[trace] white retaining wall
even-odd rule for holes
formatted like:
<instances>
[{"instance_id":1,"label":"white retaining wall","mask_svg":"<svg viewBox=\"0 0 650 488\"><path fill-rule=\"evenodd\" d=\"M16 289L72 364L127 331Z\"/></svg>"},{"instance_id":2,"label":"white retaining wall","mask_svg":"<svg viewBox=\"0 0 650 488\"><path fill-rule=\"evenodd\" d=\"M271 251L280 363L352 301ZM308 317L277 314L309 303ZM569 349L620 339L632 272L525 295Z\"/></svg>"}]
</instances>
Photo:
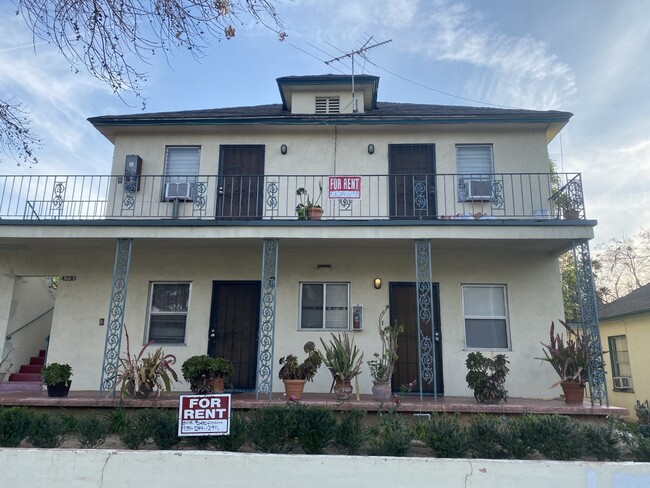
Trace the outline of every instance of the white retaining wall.
<instances>
[{"instance_id":1,"label":"white retaining wall","mask_svg":"<svg viewBox=\"0 0 650 488\"><path fill-rule=\"evenodd\" d=\"M231 487L294 487L327 488L352 486L356 488L398 487L493 488L525 487L530 488L566 487L577 488L633 488L650 487L650 463L616 463L488 460L464 459L403 458L250 454L203 451L143 451L36 449L0 449L0 486L16 488L29 487L67 488L110 487Z\"/></svg>"}]
</instances>

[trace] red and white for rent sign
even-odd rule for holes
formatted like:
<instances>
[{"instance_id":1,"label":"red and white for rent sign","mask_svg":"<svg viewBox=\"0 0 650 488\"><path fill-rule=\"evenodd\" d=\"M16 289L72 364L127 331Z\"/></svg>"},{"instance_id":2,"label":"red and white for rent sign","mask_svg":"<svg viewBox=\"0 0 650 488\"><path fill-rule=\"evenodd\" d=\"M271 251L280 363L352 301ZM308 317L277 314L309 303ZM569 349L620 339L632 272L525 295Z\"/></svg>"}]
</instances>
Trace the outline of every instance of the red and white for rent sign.
<instances>
[{"instance_id":1,"label":"red and white for rent sign","mask_svg":"<svg viewBox=\"0 0 650 488\"><path fill-rule=\"evenodd\" d=\"M230 426L231 394L212 394L210 395L181 395L179 405L179 421L178 436L200 436L229 435Z\"/></svg>"},{"instance_id":2,"label":"red and white for rent sign","mask_svg":"<svg viewBox=\"0 0 650 488\"><path fill-rule=\"evenodd\" d=\"M361 176L329 176L329 199L361 199Z\"/></svg>"}]
</instances>

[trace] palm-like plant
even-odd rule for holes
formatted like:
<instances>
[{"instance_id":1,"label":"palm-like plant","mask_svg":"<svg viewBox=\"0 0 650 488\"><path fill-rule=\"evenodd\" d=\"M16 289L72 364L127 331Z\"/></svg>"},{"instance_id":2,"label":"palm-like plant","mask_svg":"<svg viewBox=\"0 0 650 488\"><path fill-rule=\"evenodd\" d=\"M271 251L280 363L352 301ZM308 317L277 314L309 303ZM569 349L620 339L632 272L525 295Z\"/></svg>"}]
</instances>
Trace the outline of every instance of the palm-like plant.
<instances>
[{"instance_id":1,"label":"palm-like plant","mask_svg":"<svg viewBox=\"0 0 650 488\"><path fill-rule=\"evenodd\" d=\"M590 357L587 338L577 332L570 327L563 321L558 321L565 327L567 336L566 341L561 333L555 333L554 322L551 323L550 334L550 339L548 344L542 344L545 357L537 359L550 363L560 378L560 382L565 381L569 381L584 385L588 380L588 369L590 361Z\"/></svg>"},{"instance_id":2,"label":"palm-like plant","mask_svg":"<svg viewBox=\"0 0 650 488\"><path fill-rule=\"evenodd\" d=\"M319 351L324 365L329 369L335 381L350 381L355 377L360 374L363 361L363 353L354 344L354 339L350 339L349 334L344 332L338 335L333 334L329 344L326 344L321 337L324 353Z\"/></svg>"}]
</instances>

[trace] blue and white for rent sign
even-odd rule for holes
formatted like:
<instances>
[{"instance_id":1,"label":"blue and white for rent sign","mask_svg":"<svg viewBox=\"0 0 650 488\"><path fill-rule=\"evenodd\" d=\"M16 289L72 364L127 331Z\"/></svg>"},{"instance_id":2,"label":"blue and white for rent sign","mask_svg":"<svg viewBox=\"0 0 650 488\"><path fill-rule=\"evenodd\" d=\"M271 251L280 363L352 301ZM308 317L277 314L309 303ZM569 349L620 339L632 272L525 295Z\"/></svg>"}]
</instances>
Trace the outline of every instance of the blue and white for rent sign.
<instances>
[{"instance_id":1,"label":"blue and white for rent sign","mask_svg":"<svg viewBox=\"0 0 650 488\"><path fill-rule=\"evenodd\" d=\"M211 394L209 395L181 395L179 403L179 421L178 436L202 436L229 435L230 426L231 398L231 394Z\"/></svg>"}]
</instances>

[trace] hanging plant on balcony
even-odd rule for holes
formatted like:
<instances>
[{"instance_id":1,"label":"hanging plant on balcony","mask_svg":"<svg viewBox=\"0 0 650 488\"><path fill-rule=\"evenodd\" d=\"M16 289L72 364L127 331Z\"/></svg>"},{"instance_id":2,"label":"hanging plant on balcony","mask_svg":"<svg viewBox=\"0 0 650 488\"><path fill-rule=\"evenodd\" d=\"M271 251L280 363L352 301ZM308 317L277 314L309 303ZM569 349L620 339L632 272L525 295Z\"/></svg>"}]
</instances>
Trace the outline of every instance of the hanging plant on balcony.
<instances>
[{"instance_id":1,"label":"hanging plant on balcony","mask_svg":"<svg viewBox=\"0 0 650 488\"><path fill-rule=\"evenodd\" d=\"M301 187L296 190L296 194L299 198L299 202L295 209L298 216L298 220L320 220L323 213L323 210L319 203L322 197L323 188L322 184L319 180L319 193L317 198L313 201L305 188Z\"/></svg>"}]
</instances>

